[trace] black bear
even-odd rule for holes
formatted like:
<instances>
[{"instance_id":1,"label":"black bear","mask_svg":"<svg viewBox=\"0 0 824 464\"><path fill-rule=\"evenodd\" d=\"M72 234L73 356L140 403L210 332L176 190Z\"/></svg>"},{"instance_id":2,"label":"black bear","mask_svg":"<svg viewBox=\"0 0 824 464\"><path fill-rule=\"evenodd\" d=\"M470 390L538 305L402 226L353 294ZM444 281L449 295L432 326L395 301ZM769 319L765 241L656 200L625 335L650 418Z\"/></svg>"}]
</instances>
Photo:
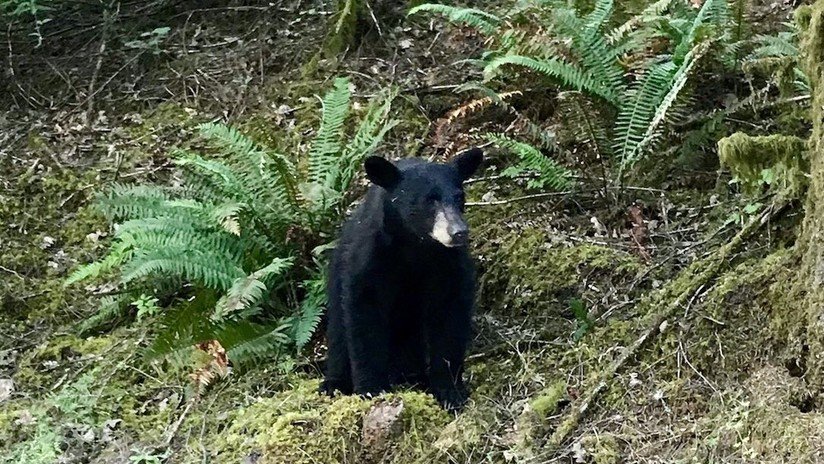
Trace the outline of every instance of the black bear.
<instances>
[{"instance_id":1,"label":"black bear","mask_svg":"<svg viewBox=\"0 0 824 464\"><path fill-rule=\"evenodd\" d=\"M401 383L426 387L446 409L459 409L468 398L462 377L465 352L470 339L475 287L475 271L468 249L468 227L462 216L465 202L463 184L478 168L482 160L482 150L474 148L458 155L445 164L427 162L420 159L405 159L394 164L380 157L370 156L364 163L367 177L372 183L364 201L345 224L331 262L328 288L327 365L321 391L331 395L336 391L347 394L375 395Z\"/></svg>"}]
</instances>

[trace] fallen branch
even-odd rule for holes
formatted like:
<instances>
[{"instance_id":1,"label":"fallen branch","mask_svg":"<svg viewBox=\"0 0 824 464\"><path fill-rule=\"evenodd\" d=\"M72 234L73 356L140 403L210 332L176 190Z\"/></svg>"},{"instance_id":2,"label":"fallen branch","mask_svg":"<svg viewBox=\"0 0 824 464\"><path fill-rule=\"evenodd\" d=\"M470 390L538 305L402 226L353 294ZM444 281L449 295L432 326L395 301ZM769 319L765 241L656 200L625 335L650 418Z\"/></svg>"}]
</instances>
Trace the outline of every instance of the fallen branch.
<instances>
[{"instance_id":1,"label":"fallen branch","mask_svg":"<svg viewBox=\"0 0 824 464\"><path fill-rule=\"evenodd\" d=\"M510 204L514 202L535 199L570 195L573 192L569 191L563 191L561 192L551 192L534 194L516 197L508 199L485 202L467 202L464 206L486 206Z\"/></svg>"},{"instance_id":2,"label":"fallen branch","mask_svg":"<svg viewBox=\"0 0 824 464\"><path fill-rule=\"evenodd\" d=\"M594 387L571 405L569 414L561 423L546 443L544 450L552 454L577 428L581 421L606 389L619 370L623 368L629 359L634 357L644 345L658 334L662 324L669 318L698 291L717 275L728 262L731 255L752 235L790 203L773 204L765 208L760 215L753 217L738 234L711 256L695 263L688 268L686 276L689 281L684 285L679 284L678 287L685 288L672 302L652 316L641 334L600 376ZM695 269L702 269L692 274L688 272Z\"/></svg>"}]
</instances>

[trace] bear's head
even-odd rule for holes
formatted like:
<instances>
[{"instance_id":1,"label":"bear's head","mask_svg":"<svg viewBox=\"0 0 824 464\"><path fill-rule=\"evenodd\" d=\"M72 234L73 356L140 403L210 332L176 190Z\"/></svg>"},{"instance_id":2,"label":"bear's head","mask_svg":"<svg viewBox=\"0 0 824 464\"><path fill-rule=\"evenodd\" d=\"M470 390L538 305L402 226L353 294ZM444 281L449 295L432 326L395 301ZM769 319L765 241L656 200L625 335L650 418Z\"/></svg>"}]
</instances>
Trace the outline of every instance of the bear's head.
<instances>
[{"instance_id":1,"label":"bear's head","mask_svg":"<svg viewBox=\"0 0 824 464\"><path fill-rule=\"evenodd\" d=\"M385 206L391 215L399 221L404 229L423 240L431 240L447 247L461 247L467 245L469 237L468 227L463 217L465 198L463 184L478 168L483 158L482 151L478 148L472 148L456 156L445 164L425 162L419 159L407 159L394 164L381 157L373 156L366 159L365 168L368 179L373 183L386 191Z\"/></svg>"}]
</instances>

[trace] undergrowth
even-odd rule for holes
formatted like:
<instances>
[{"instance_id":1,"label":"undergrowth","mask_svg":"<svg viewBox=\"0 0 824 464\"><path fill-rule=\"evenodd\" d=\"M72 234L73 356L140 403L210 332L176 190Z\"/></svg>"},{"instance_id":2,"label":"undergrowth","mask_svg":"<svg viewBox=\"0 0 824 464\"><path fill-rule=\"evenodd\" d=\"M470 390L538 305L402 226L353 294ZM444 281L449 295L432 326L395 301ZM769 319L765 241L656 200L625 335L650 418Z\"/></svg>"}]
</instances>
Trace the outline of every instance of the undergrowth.
<instances>
[{"instance_id":1,"label":"undergrowth","mask_svg":"<svg viewBox=\"0 0 824 464\"><path fill-rule=\"evenodd\" d=\"M82 325L81 330L87 331L153 296L166 304L162 330L149 353L158 357L215 339L230 361L238 365L274 356L290 346L300 348L309 341L319 321L324 304L324 250L330 248L331 237L348 203L347 193L363 158L376 149L395 122L387 120L392 96L384 95L371 102L351 135L345 128L352 119L350 81L340 77L323 99L323 117L307 156L284 155L262 146L230 126L212 123L200 125L200 133L215 153L211 156L183 150L173 152L181 176L175 185L116 185L98 198L97 206L114 227L114 239L107 254L100 260L76 269L67 280L68 285L85 280L116 278L118 291L104 299L100 312Z\"/></svg>"}]
</instances>

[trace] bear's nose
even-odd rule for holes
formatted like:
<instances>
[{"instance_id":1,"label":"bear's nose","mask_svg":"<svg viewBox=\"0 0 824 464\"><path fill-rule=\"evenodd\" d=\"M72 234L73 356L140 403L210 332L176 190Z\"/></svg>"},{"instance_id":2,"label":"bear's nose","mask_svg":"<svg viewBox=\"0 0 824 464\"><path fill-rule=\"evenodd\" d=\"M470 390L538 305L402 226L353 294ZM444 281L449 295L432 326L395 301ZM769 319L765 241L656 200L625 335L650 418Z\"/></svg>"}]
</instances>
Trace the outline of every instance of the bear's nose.
<instances>
[{"instance_id":1,"label":"bear's nose","mask_svg":"<svg viewBox=\"0 0 824 464\"><path fill-rule=\"evenodd\" d=\"M464 228L453 232L451 238L453 244L457 246L462 246L467 244L469 237L469 233L468 229Z\"/></svg>"}]
</instances>

